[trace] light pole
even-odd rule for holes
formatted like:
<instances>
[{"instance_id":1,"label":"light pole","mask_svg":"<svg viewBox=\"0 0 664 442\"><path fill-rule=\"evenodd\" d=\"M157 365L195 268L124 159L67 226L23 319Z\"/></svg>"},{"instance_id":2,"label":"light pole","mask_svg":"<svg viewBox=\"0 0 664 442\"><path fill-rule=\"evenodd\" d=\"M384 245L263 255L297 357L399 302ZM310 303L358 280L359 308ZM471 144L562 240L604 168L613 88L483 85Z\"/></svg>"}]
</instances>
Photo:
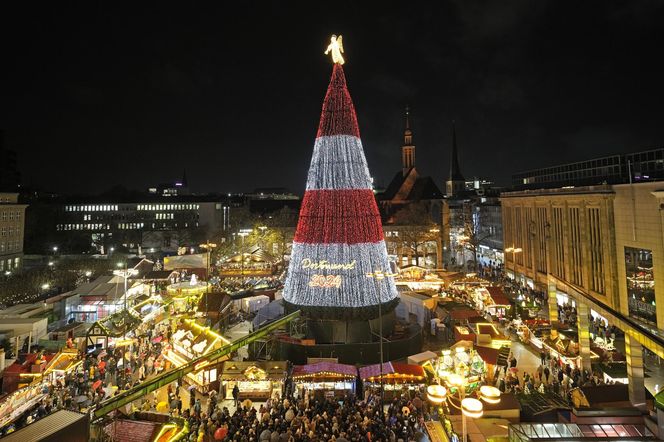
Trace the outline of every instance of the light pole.
<instances>
[{"instance_id":1,"label":"light pole","mask_svg":"<svg viewBox=\"0 0 664 442\"><path fill-rule=\"evenodd\" d=\"M504 250L505 252L512 253L512 259L513 267L514 277L516 280L516 266L515 255L516 253L520 253L524 250L523 249L519 247L515 247L514 244L512 246L505 249Z\"/></svg>"},{"instance_id":2,"label":"light pole","mask_svg":"<svg viewBox=\"0 0 664 442\"><path fill-rule=\"evenodd\" d=\"M128 320L127 301L127 281L130 276L138 273L138 270L134 269L127 269L127 264L125 261L124 265L124 269L114 270L113 273L114 275L123 277L124 281L124 312L125 310L124 318L123 337L123 341L126 341L126 337L128 325L127 318ZM123 364L123 374L122 379L124 380L126 373L126 353L123 348L122 356ZM121 268L123 265L123 263L118 263L117 266Z\"/></svg>"},{"instance_id":3,"label":"light pole","mask_svg":"<svg viewBox=\"0 0 664 442\"><path fill-rule=\"evenodd\" d=\"M479 399L471 397L467 397L466 389L468 382L467 378L455 373L447 374L444 380L447 386L440 385L441 379L435 369L437 384L432 384L427 387L427 399L433 404L439 406L442 412L442 404L446 402L449 405L461 410L462 418L462 442L467 442L467 434L466 417L473 419L477 419L483 416L483 401L490 404L496 404L500 402L500 397L501 393L499 389L493 386L485 385L481 386L476 392ZM451 388L456 390L456 395L451 392Z\"/></svg>"},{"instance_id":4,"label":"light pole","mask_svg":"<svg viewBox=\"0 0 664 442\"><path fill-rule=\"evenodd\" d=\"M384 358L383 347L383 328L382 305L382 300L380 294L380 282L386 278L393 277L398 274L385 272L377 269L372 273L367 273L366 277L372 278L376 283L376 289L378 297L379 319L379 337L380 341L379 345L380 357L380 393L381 397L380 401L381 411L381 420L384 420L384 394L383 371Z\"/></svg>"},{"instance_id":5,"label":"light pole","mask_svg":"<svg viewBox=\"0 0 664 442\"><path fill-rule=\"evenodd\" d=\"M244 288L244 238L250 233L247 231L241 231L237 234L242 238L241 241L240 257L241 259L241 274L242 288Z\"/></svg>"},{"instance_id":6,"label":"light pole","mask_svg":"<svg viewBox=\"0 0 664 442\"><path fill-rule=\"evenodd\" d=\"M200 247L206 249L207 253L207 262L206 277L207 281L206 294L206 318L208 314L208 301L210 289L210 262L212 249L216 248L217 244L211 243L208 239L205 244L200 244ZM207 322L207 317L206 320Z\"/></svg>"}]
</instances>

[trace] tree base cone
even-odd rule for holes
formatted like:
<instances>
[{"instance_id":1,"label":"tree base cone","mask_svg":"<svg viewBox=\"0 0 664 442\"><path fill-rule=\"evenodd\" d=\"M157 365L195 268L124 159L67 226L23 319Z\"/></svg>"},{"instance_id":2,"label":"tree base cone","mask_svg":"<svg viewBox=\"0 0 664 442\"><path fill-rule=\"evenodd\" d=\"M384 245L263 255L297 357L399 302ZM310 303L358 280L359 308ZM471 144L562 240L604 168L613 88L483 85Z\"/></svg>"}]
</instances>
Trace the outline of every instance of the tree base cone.
<instances>
[{"instance_id":1,"label":"tree base cone","mask_svg":"<svg viewBox=\"0 0 664 442\"><path fill-rule=\"evenodd\" d=\"M283 299L285 312L289 313L300 309L302 317L310 319L343 320L367 320L379 318L379 311L384 315L394 310L401 300L398 297L382 304L379 309L379 304L361 307L347 307L325 306L297 305L289 302Z\"/></svg>"}]
</instances>

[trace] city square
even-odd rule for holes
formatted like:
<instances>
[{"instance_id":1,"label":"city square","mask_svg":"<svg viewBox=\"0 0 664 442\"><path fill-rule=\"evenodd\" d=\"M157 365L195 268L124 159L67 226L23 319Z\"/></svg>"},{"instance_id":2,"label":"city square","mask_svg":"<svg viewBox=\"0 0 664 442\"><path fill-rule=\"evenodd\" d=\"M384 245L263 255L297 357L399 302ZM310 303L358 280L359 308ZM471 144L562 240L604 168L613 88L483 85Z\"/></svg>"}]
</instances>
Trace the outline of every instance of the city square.
<instances>
[{"instance_id":1,"label":"city square","mask_svg":"<svg viewBox=\"0 0 664 442\"><path fill-rule=\"evenodd\" d=\"M565 30L555 26L569 7L559 4L449 2L412 8L387 6L378 13L367 5L328 5L339 9L322 18L314 6L169 7L126 10L120 7L45 9L33 19L44 27L12 48L14 84L0 122L0 440L59 441L482 442L664 440L664 300L658 279L664 272L664 133L659 123L660 65L631 70L661 41L658 24L664 8L646 1L625 5L581 6ZM588 22L611 37L609 43L588 32ZM611 98L596 99L611 85ZM28 16L17 7L17 24ZM45 29L57 28L49 42Z\"/></svg>"}]
</instances>

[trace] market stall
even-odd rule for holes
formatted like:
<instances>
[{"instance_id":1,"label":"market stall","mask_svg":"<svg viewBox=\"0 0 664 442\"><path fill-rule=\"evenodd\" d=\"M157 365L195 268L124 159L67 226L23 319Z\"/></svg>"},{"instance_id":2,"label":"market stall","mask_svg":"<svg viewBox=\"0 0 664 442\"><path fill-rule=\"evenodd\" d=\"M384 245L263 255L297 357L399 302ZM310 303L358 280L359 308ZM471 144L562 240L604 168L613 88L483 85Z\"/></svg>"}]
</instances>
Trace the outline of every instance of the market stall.
<instances>
[{"instance_id":1,"label":"market stall","mask_svg":"<svg viewBox=\"0 0 664 442\"><path fill-rule=\"evenodd\" d=\"M583 368L576 335L573 330L560 331L553 328L548 334L545 333L540 337L531 338L531 343L537 348L549 353L554 358L559 358L563 365L570 364L581 369ZM595 362L599 361L599 355L590 349L591 362Z\"/></svg>"},{"instance_id":2,"label":"market stall","mask_svg":"<svg viewBox=\"0 0 664 442\"><path fill-rule=\"evenodd\" d=\"M298 391L300 398L312 390L316 397L343 397L355 391L355 381L357 377L357 370L355 366L330 362L320 362L312 364L294 366L292 377Z\"/></svg>"},{"instance_id":3,"label":"market stall","mask_svg":"<svg viewBox=\"0 0 664 442\"><path fill-rule=\"evenodd\" d=\"M37 404L46 396L42 383L38 383L15 391L8 396L0 403L0 436L3 435L2 431L7 428L9 424L23 415L27 411Z\"/></svg>"},{"instance_id":4,"label":"market stall","mask_svg":"<svg viewBox=\"0 0 664 442\"><path fill-rule=\"evenodd\" d=\"M165 347L162 353L167 361L177 368L199 357L219 348L223 345L230 343L227 339L209 328L200 325L195 320L187 319L182 319L178 325L177 330L172 336L171 343ZM188 374L185 379L200 392L204 393L212 389L216 389L222 360L213 364L202 364L200 369Z\"/></svg>"},{"instance_id":5,"label":"market stall","mask_svg":"<svg viewBox=\"0 0 664 442\"><path fill-rule=\"evenodd\" d=\"M421 365L399 363L395 362L382 363L382 377L381 374L381 364L375 364L359 368L359 376L366 386L375 387L379 387L382 380L385 398L389 400L398 396L404 389L409 390L416 390L427 383L427 379L424 370Z\"/></svg>"},{"instance_id":6,"label":"market stall","mask_svg":"<svg viewBox=\"0 0 664 442\"><path fill-rule=\"evenodd\" d=\"M221 370L221 386L222 394L225 399L233 399L232 393L235 386L239 388L239 396L240 400L249 399L256 401L264 401L270 398L280 398L282 394L287 370L287 361L227 361L223 363Z\"/></svg>"}]
</instances>

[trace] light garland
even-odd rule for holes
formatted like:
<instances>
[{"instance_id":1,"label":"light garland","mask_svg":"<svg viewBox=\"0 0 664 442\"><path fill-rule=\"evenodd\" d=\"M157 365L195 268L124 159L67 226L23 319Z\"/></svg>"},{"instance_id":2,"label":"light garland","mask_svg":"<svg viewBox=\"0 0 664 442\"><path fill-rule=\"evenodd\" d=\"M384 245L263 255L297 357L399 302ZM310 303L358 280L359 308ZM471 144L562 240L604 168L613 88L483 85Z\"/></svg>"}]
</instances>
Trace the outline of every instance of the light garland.
<instances>
[{"instance_id":1,"label":"light garland","mask_svg":"<svg viewBox=\"0 0 664 442\"><path fill-rule=\"evenodd\" d=\"M345 309L344 316L349 318L348 307L363 308L394 302L398 296L393 279L374 280L365 276L376 269L390 269L380 216L373 192L369 171L360 138L356 115L341 65L336 63L323 105L320 122L309 171L306 190L302 203L283 294L284 301L299 306ZM321 310L312 314L321 317L329 315Z\"/></svg>"}]
</instances>

